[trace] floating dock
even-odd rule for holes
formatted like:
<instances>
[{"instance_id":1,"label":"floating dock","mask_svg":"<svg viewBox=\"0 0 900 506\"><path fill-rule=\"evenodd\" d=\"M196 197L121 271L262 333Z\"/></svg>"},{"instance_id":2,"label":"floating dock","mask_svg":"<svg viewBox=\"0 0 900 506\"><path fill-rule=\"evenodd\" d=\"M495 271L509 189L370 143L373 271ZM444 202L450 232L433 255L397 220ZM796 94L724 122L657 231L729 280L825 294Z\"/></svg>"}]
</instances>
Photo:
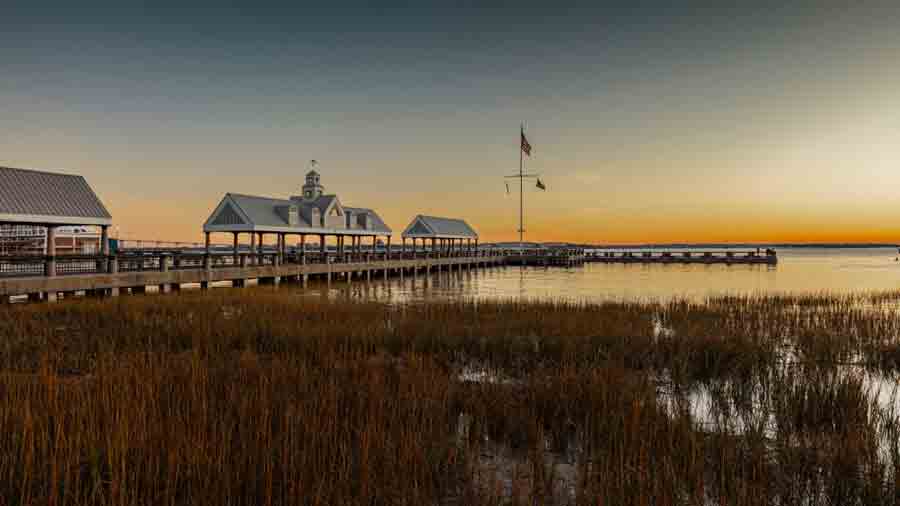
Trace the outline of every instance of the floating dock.
<instances>
[{"instance_id":1,"label":"floating dock","mask_svg":"<svg viewBox=\"0 0 900 506\"><path fill-rule=\"evenodd\" d=\"M752 251L648 251L590 251L585 256L585 261L597 263L656 264L747 264L776 265L778 261L776 253L772 250L759 253Z\"/></svg>"}]
</instances>

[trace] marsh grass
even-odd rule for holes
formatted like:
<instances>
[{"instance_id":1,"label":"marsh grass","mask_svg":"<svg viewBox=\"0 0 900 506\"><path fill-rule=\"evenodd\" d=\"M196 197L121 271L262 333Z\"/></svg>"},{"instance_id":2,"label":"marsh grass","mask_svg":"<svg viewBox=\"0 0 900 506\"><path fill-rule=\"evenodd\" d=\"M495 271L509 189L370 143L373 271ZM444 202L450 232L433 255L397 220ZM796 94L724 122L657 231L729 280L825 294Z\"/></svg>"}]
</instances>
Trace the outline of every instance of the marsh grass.
<instances>
[{"instance_id":1,"label":"marsh grass","mask_svg":"<svg viewBox=\"0 0 900 506\"><path fill-rule=\"evenodd\" d=\"M108 505L191 504L698 504L897 504L900 500L900 434L895 398L879 391L897 371L900 324L895 308L900 292L859 296L735 297L663 304L540 302L442 302L394 305L296 297L286 290L256 289L0 307L0 504L85 504Z\"/></svg>"}]
</instances>

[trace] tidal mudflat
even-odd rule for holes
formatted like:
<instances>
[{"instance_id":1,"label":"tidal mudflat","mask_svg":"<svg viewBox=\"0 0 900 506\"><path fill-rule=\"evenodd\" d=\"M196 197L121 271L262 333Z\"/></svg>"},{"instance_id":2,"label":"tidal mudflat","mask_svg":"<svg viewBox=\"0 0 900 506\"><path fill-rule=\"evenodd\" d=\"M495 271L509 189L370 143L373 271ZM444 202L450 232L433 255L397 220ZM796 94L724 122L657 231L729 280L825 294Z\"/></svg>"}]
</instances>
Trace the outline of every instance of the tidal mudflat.
<instances>
[{"instance_id":1,"label":"tidal mudflat","mask_svg":"<svg viewBox=\"0 0 900 506\"><path fill-rule=\"evenodd\" d=\"M654 504L895 504L900 502L900 424L895 387L900 365L900 291L850 295L746 296L650 303L608 302L447 301L386 303L303 297L261 288L0 307L0 504Z\"/></svg>"}]
</instances>

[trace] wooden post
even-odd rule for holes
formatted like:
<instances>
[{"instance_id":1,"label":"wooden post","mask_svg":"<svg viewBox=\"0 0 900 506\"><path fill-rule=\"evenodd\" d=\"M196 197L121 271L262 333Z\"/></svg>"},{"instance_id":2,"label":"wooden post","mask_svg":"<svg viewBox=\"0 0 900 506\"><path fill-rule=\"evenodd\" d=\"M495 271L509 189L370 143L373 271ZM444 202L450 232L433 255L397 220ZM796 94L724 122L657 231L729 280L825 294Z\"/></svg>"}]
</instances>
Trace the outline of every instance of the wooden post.
<instances>
[{"instance_id":1,"label":"wooden post","mask_svg":"<svg viewBox=\"0 0 900 506\"><path fill-rule=\"evenodd\" d=\"M109 225L101 226L101 234L100 253L103 257L100 263L98 270L100 272L108 272L108 258L110 253L109 238Z\"/></svg>"},{"instance_id":2,"label":"wooden post","mask_svg":"<svg viewBox=\"0 0 900 506\"><path fill-rule=\"evenodd\" d=\"M239 260L239 232L233 232L233 265L237 267Z\"/></svg>"},{"instance_id":3,"label":"wooden post","mask_svg":"<svg viewBox=\"0 0 900 506\"><path fill-rule=\"evenodd\" d=\"M305 242L306 234L300 234L300 253L301 265L304 265L306 262L306 254L305 256L306 247ZM305 280L303 286L306 287ZM304 277L305 279L305 274Z\"/></svg>"},{"instance_id":4,"label":"wooden post","mask_svg":"<svg viewBox=\"0 0 900 506\"><path fill-rule=\"evenodd\" d=\"M256 240L257 236L255 232L250 232L250 246L249 255L250 265L254 265L256 262Z\"/></svg>"},{"instance_id":5,"label":"wooden post","mask_svg":"<svg viewBox=\"0 0 900 506\"><path fill-rule=\"evenodd\" d=\"M205 245L203 263L204 270L211 270L211 232L205 232Z\"/></svg>"},{"instance_id":6,"label":"wooden post","mask_svg":"<svg viewBox=\"0 0 900 506\"><path fill-rule=\"evenodd\" d=\"M258 235L257 247L258 253L258 258L259 258L258 262L259 266L264 264L264 233L260 232Z\"/></svg>"},{"instance_id":7,"label":"wooden post","mask_svg":"<svg viewBox=\"0 0 900 506\"><path fill-rule=\"evenodd\" d=\"M45 276L52 277L56 276L56 246L55 242L56 238L56 225L48 225L46 232L46 252L47 258L45 266Z\"/></svg>"},{"instance_id":8,"label":"wooden post","mask_svg":"<svg viewBox=\"0 0 900 506\"><path fill-rule=\"evenodd\" d=\"M387 236L386 239L386 245L385 260L388 261L391 259L390 252L391 254L391 236Z\"/></svg>"}]
</instances>

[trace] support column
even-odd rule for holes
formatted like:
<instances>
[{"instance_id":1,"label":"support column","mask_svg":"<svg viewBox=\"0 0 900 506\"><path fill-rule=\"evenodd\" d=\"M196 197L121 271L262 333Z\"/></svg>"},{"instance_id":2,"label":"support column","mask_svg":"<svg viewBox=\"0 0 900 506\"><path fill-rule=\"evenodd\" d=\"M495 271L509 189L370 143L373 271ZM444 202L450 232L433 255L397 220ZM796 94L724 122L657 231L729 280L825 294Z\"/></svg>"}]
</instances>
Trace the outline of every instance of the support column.
<instances>
[{"instance_id":1,"label":"support column","mask_svg":"<svg viewBox=\"0 0 900 506\"><path fill-rule=\"evenodd\" d=\"M48 225L46 232L46 254L47 258L45 266L45 275L49 277L53 277L57 275L56 266L56 225ZM48 292L48 300L50 295Z\"/></svg>"},{"instance_id":2,"label":"support column","mask_svg":"<svg viewBox=\"0 0 900 506\"><path fill-rule=\"evenodd\" d=\"M108 273L108 258L110 253L109 238L109 225L101 226L101 232L100 253L103 258L100 262L98 270L100 272Z\"/></svg>"},{"instance_id":3,"label":"support column","mask_svg":"<svg viewBox=\"0 0 900 506\"><path fill-rule=\"evenodd\" d=\"M233 265L236 266L239 264L239 232L233 232Z\"/></svg>"},{"instance_id":4,"label":"support column","mask_svg":"<svg viewBox=\"0 0 900 506\"><path fill-rule=\"evenodd\" d=\"M160 272L165 273L169 272L168 259L169 257L165 254L161 254L159 260L159 268ZM169 283L162 283L158 285L158 289L160 293L167 293L171 292Z\"/></svg>"},{"instance_id":5,"label":"support column","mask_svg":"<svg viewBox=\"0 0 900 506\"><path fill-rule=\"evenodd\" d=\"M250 265L256 265L256 233L250 231L250 240L249 261Z\"/></svg>"},{"instance_id":6,"label":"support column","mask_svg":"<svg viewBox=\"0 0 900 506\"><path fill-rule=\"evenodd\" d=\"M390 261L391 257L391 236L387 236L386 239L385 261Z\"/></svg>"},{"instance_id":7,"label":"support column","mask_svg":"<svg viewBox=\"0 0 900 506\"><path fill-rule=\"evenodd\" d=\"M203 262L204 270L211 270L211 259L210 255L211 253L210 249L211 241L210 243L211 236L211 232L205 232L205 249L204 258Z\"/></svg>"},{"instance_id":8,"label":"support column","mask_svg":"<svg viewBox=\"0 0 900 506\"><path fill-rule=\"evenodd\" d=\"M301 265L304 265L306 262L306 256L305 254L306 250L306 246L305 242L306 234L300 234L300 257ZM306 275L304 275L304 287L306 286L305 279Z\"/></svg>"},{"instance_id":9,"label":"support column","mask_svg":"<svg viewBox=\"0 0 900 506\"><path fill-rule=\"evenodd\" d=\"M264 249L264 233L260 232L258 235L257 245L258 255L258 264L263 266L264 262L264 255L263 257Z\"/></svg>"}]
</instances>

